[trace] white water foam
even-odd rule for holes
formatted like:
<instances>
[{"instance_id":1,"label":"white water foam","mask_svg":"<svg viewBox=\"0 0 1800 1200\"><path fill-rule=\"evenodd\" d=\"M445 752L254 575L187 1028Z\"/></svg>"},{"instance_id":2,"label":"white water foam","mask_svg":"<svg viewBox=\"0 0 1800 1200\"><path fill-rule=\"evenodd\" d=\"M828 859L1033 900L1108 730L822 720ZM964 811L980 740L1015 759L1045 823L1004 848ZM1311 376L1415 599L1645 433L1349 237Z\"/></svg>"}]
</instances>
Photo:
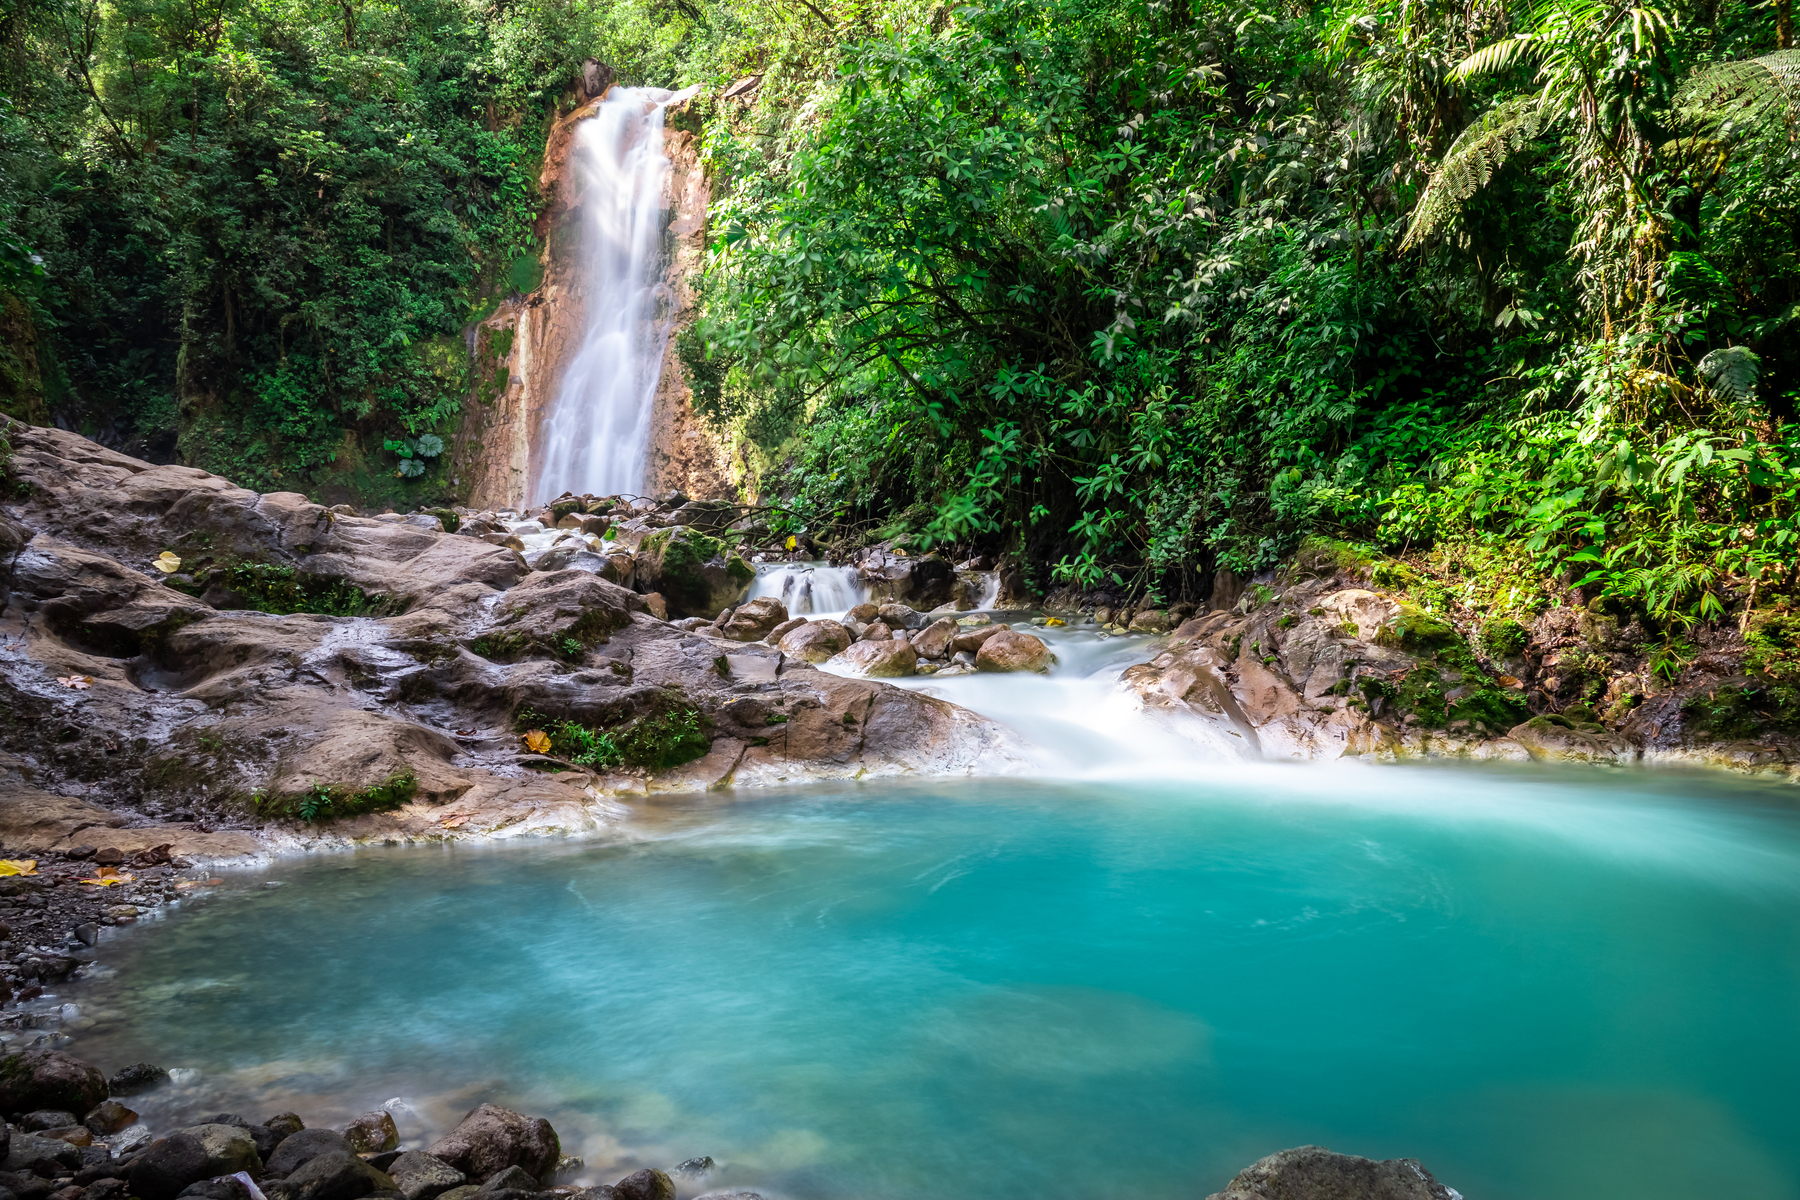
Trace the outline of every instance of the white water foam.
<instances>
[{"instance_id":1,"label":"white water foam","mask_svg":"<svg viewBox=\"0 0 1800 1200\"><path fill-rule=\"evenodd\" d=\"M869 599L869 593L856 568L786 563L760 567L747 598L772 597L780 599L791 615L814 617L840 617L853 607Z\"/></svg>"}]
</instances>

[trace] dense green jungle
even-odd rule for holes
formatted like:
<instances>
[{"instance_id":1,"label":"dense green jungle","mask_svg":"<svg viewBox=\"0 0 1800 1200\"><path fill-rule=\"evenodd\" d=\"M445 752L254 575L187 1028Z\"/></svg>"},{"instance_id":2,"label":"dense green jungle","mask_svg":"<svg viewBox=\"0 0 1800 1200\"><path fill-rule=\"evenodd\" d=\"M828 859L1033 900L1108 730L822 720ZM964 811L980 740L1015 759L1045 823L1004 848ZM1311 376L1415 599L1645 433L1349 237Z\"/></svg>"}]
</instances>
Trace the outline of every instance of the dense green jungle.
<instances>
[{"instance_id":1,"label":"dense green jungle","mask_svg":"<svg viewBox=\"0 0 1800 1200\"><path fill-rule=\"evenodd\" d=\"M997 0L959 5L818 0L5 0L0 118L0 398L11 416L65 425L142 456L204 467L252 487L402 507L457 499L444 448L471 391L467 326L538 280L537 179L549 123L570 107L583 57L598 57L629 83L707 86L697 110L714 197L699 320L680 337L701 415L734 444L745 492L777 505L777 533L1013 557L1034 586L1171 601L1202 596L1216 571L1248 577L1301 555L1357 563L1435 603L1522 615L1570 598L1635 614L1678 669L1698 628L1759 628L1767 667L1784 666L1800 524L1800 175L1800 66L1788 0L1637 7L1593 0L1306 4L1225 0ZM763 77L749 103L716 97L747 73Z\"/></svg>"}]
</instances>

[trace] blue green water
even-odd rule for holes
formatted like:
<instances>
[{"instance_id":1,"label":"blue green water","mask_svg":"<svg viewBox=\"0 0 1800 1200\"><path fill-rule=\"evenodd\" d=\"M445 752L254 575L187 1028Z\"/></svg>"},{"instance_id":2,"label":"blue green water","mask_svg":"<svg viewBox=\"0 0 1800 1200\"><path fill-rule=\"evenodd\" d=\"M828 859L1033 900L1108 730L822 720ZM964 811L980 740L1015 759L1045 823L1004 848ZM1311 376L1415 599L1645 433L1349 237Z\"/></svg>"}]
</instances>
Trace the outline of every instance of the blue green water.
<instances>
[{"instance_id":1,"label":"blue green water","mask_svg":"<svg viewBox=\"0 0 1800 1200\"><path fill-rule=\"evenodd\" d=\"M404 1098L403 1132L425 1137L486 1097L550 1115L594 1179L710 1153L726 1182L785 1197L1201 1198L1262 1153L1308 1142L1375 1157L1416 1156L1471 1200L1790 1198L1800 1193L1800 817L1785 793L1646 774L1250 767L1184 782L1065 786L1004 780L846 786L669 809L641 823L639 841L368 851L298 861L227 886L228 894L102 945L103 961L125 969L82 999L96 1020L74 1046L110 1067L140 1057L201 1070L202 1084L147 1106L153 1121L223 1105L328 1115Z\"/></svg>"}]
</instances>

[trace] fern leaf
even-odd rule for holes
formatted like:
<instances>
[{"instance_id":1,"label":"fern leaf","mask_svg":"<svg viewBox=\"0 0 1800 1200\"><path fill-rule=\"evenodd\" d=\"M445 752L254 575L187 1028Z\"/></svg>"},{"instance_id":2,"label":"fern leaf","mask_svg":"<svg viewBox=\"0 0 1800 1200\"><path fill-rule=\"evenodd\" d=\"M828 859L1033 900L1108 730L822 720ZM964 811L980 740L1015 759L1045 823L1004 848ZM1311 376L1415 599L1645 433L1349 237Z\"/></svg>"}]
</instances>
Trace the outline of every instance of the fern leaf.
<instances>
[{"instance_id":1,"label":"fern leaf","mask_svg":"<svg viewBox=\"0 0 1800 1200\"><path fill-rule=\"evenodd\" d=\"M1549 123L1540 93L1533 92L1501 102L1462 131L1445 155L1416 206L1400 251L1405 251L1429 238L1449 222L1462 205L1486 184L1512 154L1520 150Z\"/></svg>"},{"instance_id":2,"label":"fern leaf","mask_svg":"<svg viewBox=\"0 0 1800 1200\"><path fill-rule=\"evenodd\" d=\"M1700 376L1714 393L1733 403L1744 403L1754 395L1755 386L1760 374L1760 357L1745 346L1732 346L1711 351L1700 360L1697 369Z\"/></svg>"},{"instance_id":3,"label":"fern leaf","mask_svg":"<svg viewBox=\"0 0 1800 1200\"><path fill-rule=\"evenodd\" d=\"M1676 122L1694 133L1712 134L1728 121L1739 127L1766 125L1778 119L1786 125L1800 121L1800 50L1784 50L1754 59L1723 63L1695 71L1679 88L1675 98Z\"/></svg>"},{"instance_id":4,"label":"fern leaf","mask_svg":"<svg viewBox=\"0 0 1800 1200\"><path fill-rule=\"evenodd\" d=\"M1462 82L1477 76L1496 74L1510 66L1517 60L1528 55L1534 49L1535 39L1527 35L1522 35L1491 44L1472 53L1451 70L1449 78L1455 82Z\"/></svg>"}]
</instances>

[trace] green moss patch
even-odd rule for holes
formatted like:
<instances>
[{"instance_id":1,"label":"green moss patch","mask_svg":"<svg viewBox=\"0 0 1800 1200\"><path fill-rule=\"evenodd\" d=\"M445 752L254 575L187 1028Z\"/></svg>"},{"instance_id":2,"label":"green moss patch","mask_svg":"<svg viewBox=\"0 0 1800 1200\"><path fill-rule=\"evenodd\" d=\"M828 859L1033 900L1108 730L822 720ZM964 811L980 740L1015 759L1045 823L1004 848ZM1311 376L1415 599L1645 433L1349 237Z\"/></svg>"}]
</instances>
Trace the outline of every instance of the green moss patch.
<instances>
[{"instance_id":1,"label":"green moss patch","mask_svg":"<svg viewBox=\"0 0 1800 1200\"><path fill-rule=\"evenodd\" d=\"M299 819L311 825L371 813L397 809L411 800L417 793L417 779L410 770L392 775L380 783L357 789L345 785L317 783L300 792L271 797L259 795L252 798L254 807L262 816L279 819Z\"/></svg>"},{"instance_id":2,"label":"green moss patch","mask_svg":"<svg viewBox=\"0 0 1800 1200\"><path fill-rule=\"evenodd\" d=\"M200 568L188 576L170 576L168 585L197 597L216 584L228 589L249 609L279 615L303 613L325 615L360 616L390 616L402 610L405 604L395 598L370 594L341 579L306 573L284 564L240 561Z\"/></svg>"}]
</instances>

